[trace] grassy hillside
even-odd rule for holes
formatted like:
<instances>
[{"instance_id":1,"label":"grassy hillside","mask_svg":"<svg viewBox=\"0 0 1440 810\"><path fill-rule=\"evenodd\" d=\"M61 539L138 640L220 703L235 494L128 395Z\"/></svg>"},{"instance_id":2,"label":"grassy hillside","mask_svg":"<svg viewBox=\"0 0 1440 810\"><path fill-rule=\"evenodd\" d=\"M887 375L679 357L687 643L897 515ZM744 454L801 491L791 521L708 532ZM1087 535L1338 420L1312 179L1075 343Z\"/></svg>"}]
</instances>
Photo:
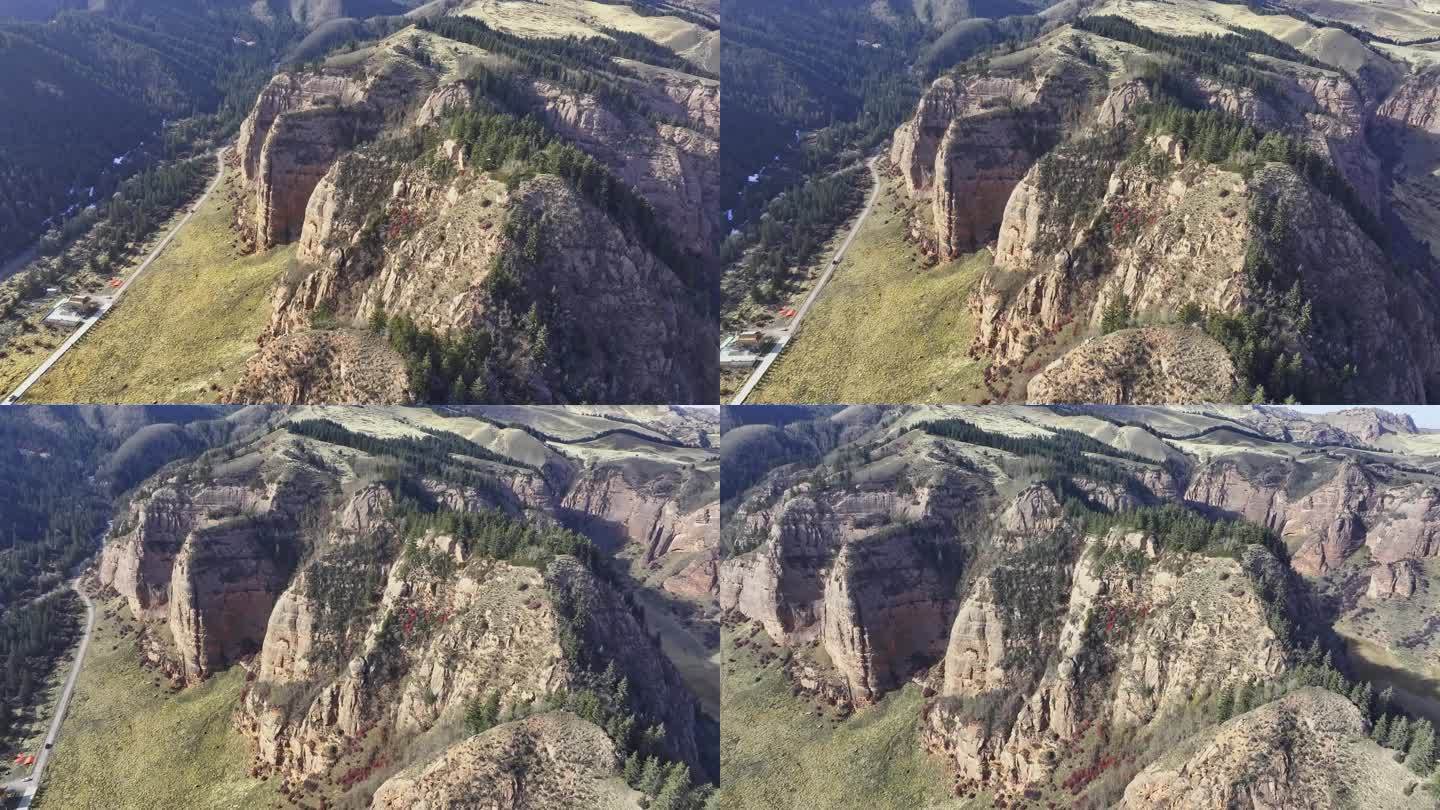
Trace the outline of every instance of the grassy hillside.
<instances>
[{"instance_id":1,"label":"grassy hillside","mask_svg":"<svg viewBox=\"0 0 1440 810\"><path fill-rule=\"evenodd\" d=\"M792 695L777 658L762 659L777 652L763 632L750 636L747 625L723 633L722 786L717 805L724 810L799 810L818 807L840 810L901 807L922 810L969 810L989 806L984 802L963 803L950 798L947 778L940 760L925 754L918 742L919 709L923 698L914 684L841 722L803 698ZM736 647L737 637L751 639L744 647Z\"/></svg>"},{"instance_id":2,"label":"grassy hillside","mask_svg":"<svg viewBox=\"0 0 1440 810\"><path fill-rule=\"evenodd\" d=\"M976 401L983 396L982 380L983 364L965 355L975 329L967 307L967 295L991 260L988 251L926 269L913 245L906 240L902 201L891 185L883 193L826 288L812 308L798 333L748 402L943 402Z\"/></svg>"},{"instance_id":3,"label":"grassy hillside","mask_svg":"<svg viewBox=\"0 0 1440 810\"><path fill-rule=\"evenodd\" d=\"M270 315L268 295L274 281L285 271L296 247L289 245L251 256L240 256L232 246L233 211L227 188L239 178L228 168L226 177L197 214L115 308L26 395L29 402L210 402L237 379Z\"/></svg>"},{"instance_id":4,"label":"grassy hillside","mask_svg":"<svg viewBox=\"0 0 1440 810\"><path fill-rule=\"evenodd\" d=\"M243 807L268 807L278 796L278 782L264 782L247 777L248 755L243 739L231 729L231 715L244 683L244 672L237 666L201 685L173 694L156 677L138 666L134 624L121 598L97 604L97 628L36 809L109 808L113 810L170 807L198 810Z\"/></svg>"}]
</instances>

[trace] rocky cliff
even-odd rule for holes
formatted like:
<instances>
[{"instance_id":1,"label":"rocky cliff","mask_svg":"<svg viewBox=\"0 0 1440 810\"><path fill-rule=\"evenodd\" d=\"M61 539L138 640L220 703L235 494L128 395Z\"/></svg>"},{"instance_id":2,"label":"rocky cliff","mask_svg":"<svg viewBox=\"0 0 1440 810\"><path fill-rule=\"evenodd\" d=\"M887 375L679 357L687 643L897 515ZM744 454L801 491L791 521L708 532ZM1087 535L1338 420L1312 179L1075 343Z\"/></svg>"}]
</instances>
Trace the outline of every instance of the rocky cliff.
<instances>
[{"instance_id":1,"label":"rocky cliff","mask_svg":"<svg viewBox=\"0 0 1440 810\"><path fill-rule=\"evenodd\" d=\"M1344 805L1351 796L1366 796L1365 801L1388 806L1418 806L1415 777L1380 747L1364 738L1368 727L1359 709L1338 694L1310 688L1282 698L1224 724L1195 745L1193 754L1179 762L1152 764L1130 784L1117 808L1169 808L1176 810L1221 807L1307 807Z\"/></svg>"},{"instance_id":2,"label":"rocky cliff","mask_svg":"<svg viewBox=\"0 0 1440 810\"><path fill-rule=\"evenodd\" d=\"M1416 171L1402 166L1411 135L1425 136L1433 122L1434 71L1418 71L1391 90L1391 82L1370 83L1326 50L1257 41L1251 54L1202 63L1169 38L1206 16L1199 6L1185 5L1154 21L1154 37L1103 8L1090 28L1060 26L1016 51L960 64L929 86L912 117L895 132L889 156L913 199L929 202L912 224L912 239L944 261L993 244L994 267L968 294L976 326L971 357L988 362L984 378L992 400L1176 402L1236 399L1364 401L1379 389L1387 401L1426 402L1436 386L1437 324L1430 314L1437 292L1430 258L1407 226L1386 212L1402 208L1392 174ZM1246 144L1218 158L1198 131L1167 130L1157 104L1204 110L1253 129ZM1398 346L1399 361L1382 360L1382 346ZM1289 145L1279 152L1256 144L1266 138ZM1107 335L1126 326L1144 326L1143 332ZM1372 313L1360 321L1344 313Z\"/></svg>"},{"instance_id":3,"label":"rocky cliff","mask_svg":"<svg viewBox=\"0 0 1440 810\"><path fill-rule=\"evenodd\" d=\"M225 395L231 402L405 402L411 399L540 402L713 402L717 333L708 292L716 279L719 83L671 69L599 55L564 73L491 72L494 54L430 31L406 28L355 58L314 71L280 73L263 92L241 130L235 154L252 201L240 213L241 229L258 249L298 241L297 262L272 293L272 319L242 380ZM528 156L479 163L467 144L448 138L451 114L463 110L534 117L548 136L579 149L636 198L593 192L594 177L581 182L560 167L537 171ZM368 325L376 314L404 317L427 333L475 348L453 397L453 372L438 382L416 361L360 336L310 333ZM486 30L505 47L525 48L524 38ZM524 266L499 278L495 268L518 261ZM533 226L519 230L509 224L522 218Z\"/></svg>"},{"instance_id":4,"label":"rocky cliff","mask_svg":"<svg viewBox=\"0 0 1440 810\"><path fill-rule=\"evenodd\" d=\"M143 491L132 499L124 530L107 543L100 560L99 580L125 596L134 615L166 624L184 680L193 683L259 649L270 611L297 563L303 541L300 522L313 503L322 502L338 483L324 466L294 461L295 442L278 447L267 478L263 467L239 480L171 479L152 491Z\"/></svg>"},{"instance_id":5,"label":"rocky cliff","mask_svg":"<svg viewBox=\"0 0 1440 810\"><path fill-rule=\"evenodd\" d=\"M125 597L132 612L146 622L145 663L192 686L231 666L244 666L247 678L234 723L252 750L252 774L279 776L290 790L313 792L320 783L366 800L384 776L392 780L376 797L377 806L398 806L409 795L461 807L460 783L504 807L540 807L562 794L634 806L635 796L618 775L617 751L629 754L644 733L644 753L687 765L696 785L713 777L713 729L691 691L705 684L686 680L660 649L659 637L701 646L713 596L718 529L713 453L645 427L643 411L630 408L624 422L579 415L594 432L625 431L624 447L588 432L575 442L544 436L549 413L512 408L498 415L331 409L286 411L282 429L175 466L137 490L102 554L99 579ZM461 463L416 459L386 441L452 441ZM665 604L665 594L688 605L657 634L640 602ZM504 762L536 745L549 751L518 772ZM473 717L491 703L490 734L474 738ZM514 775L493 785L483 773ZM587 711L585 721L559 712Z\"/></svg>"},{"instance_id":6,"label":"rocky cliff","mask_svg":"<svg viewBox=\"0 0 1440 810\"><path fill-rule=\"evenodd\" d=\"M300 238L306 207L316 185L342 153L379 134L388 117L393 117L418 95L435 86L436 77L412 60L391 56L365 62L359 72L348 75L278 73L261 93L251 113L242 124L236 148L243 180L253 193L253 210L241 213L242 230L253 232L255 247L261 250Z\"/></svg>"},{"instance_id":7,"label":"rocky cliff","mask_svg":"<svg viewBox=\"0 0 1440 810\"><path fill-rule=\"evenodd\" d=\"M941 77L925 91L913 119L903 124L894 137L890 159L899 168L910 196L931 201L928 213L912 225L912 230L944 259L977 249L991 239L1013 189L1031 165L1058 139L1064 125L1088 103L1091 83L1097 78L1094 68L1064 53L1061 41L1051 39L1008 61L1005 66L976 75Z\"/></svg>"},{"instance_id":8,"label":"rocky cliff","mask_svg":"<svg viewBox=\"0 0 1440 810\"><path fill-rule=\"evenodd\" d=\"M1427 451L1403 451L1383 460L1357 437L1379 422L1406 429L1393 415L1335 417L1356 433L1287 409L1170 410L1090 406L1083 408L891 408L818 460L777 468L742 492L727 493L726 511L745 524L720 566L720 604L743 632L732 642L737 655L767 635L761 664L776 658L792 692L830 721L817 732L819 744L863 745L847 724L890 723L898 706L919 706L919 728L904 744L922 747L946 766L953 795L1020 807L1309 807L1361 790L1419 808L1429 799L1416 789L1432 768L1429 752L1418 774L1396 764L1405 757L1366 739L1376 724L1395 721L1373 698L1388 685L1404 696L1404 682L1363 682L1349 671L1342 634L1385 649L1418 667L1435 652L1415 612L1432 603L1430 519L1439 466ZM1286 421L1285 437L1268 439L1242 426L1251 421Z\"/></svg>"},{"instance_id":9,"label":"rocky cliff","mask_svg":"<svg viewBox=\"0 0 1440 810\"><path fill-rule=\"evenodd\" d=\"M618 763L614 745L602 730L575 716L563 713L549 713L510 723L450 747L432 763L389 778L376 793L372 807L376 810L398 810L421 807L459 807L482 806L505 810L541 810L548 807L564 810L627 810L640 808L639 796L614 776Z\"/></svg>"}]
</instances>

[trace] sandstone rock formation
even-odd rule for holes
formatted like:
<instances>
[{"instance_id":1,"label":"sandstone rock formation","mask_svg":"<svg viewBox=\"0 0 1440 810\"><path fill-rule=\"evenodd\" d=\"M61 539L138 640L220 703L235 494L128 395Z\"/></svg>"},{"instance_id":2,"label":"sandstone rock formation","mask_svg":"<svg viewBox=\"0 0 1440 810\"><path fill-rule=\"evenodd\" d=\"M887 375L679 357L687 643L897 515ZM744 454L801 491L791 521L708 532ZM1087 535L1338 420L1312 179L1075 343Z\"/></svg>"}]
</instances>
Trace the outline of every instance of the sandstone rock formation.
<instances>
[{"instance_id":1,"label":"sandstone rock formation","mask_svg":"<svg viewBox=\"0 0 1440 810\"><path fill-rule=\"evenodd\" d=\"M641 727L662 729L648 749L689 765L696 781L713 778L710 733L688 683L663 654L633 591L568 556L523 558L508 562L478 553L472 540L438 528L415 528L416 506L505 516L516 525L557 530L563 524L588 532L601 553L667 572L629 587L653 587L687 603L693 643L703 644L713 599L718 526L713 452L645 426L645 410L627 408L624 421L585 415L587 433L563 440L542 432L551 415L513 407L488 415L324 408L287 411L282 427L214 457L177 466L137 490L101 557L100 582L117 590L148 625L147 658L164 672L173 666L190 685L238 663L248 674L234 723L252 749L255 774L272 774L292 785L338 779L357 757L415 767L413 776L394 777L385 801L439 801L464 781L501 806L541 807L563 793L586 806L632 807L632 793L617 776L614 745L604 730L553 710L566 693L593 688L607 667L628 684L628 710ZM466 477L420 466L405 485L381 482L408 462L373 445L317 438L298 427L324 419L374 441L396 436L463 436L480 446ZM536 714L456 745L434 763L396 758L412 740L460 737L468 711L493 699L505 719ZM533 744L548 751L518 773L497 759ZM704 414L687 414L681 422L708 434ZM498 786L478 774L511 774ZM447 773L471 775L446 784Z\"/></svg>"},{"instance_id":2,"label":"sandstone rock formation","mask_svg":"<svg viewBox=\"0 0 1440 810\"><path fill-rule=\"evenodd\" d=\"M957 798L986 795L1020 806L1051 794L1086 807L1323 807L1346 795L1382 795L1404 807L1424 807L1418 778L1397 763L1404 758L1367 740L1376 708L1358 709L1364 678L1348 671L1338 631L1412 665L1434 654L1424 613L1430 597L1435 461L1428 453L1379 452L1366 443L1417 428L1389 414L1312 415L1282 408L1194 407L1182 410L1092 406L1039 408L937 406L881 409L824 453L774 467L744 489L727 492L725 508L740 525L720 566L720 600L737 658L753 647L761 664L780 656L791 693L820 707L835 706L833 739L853 740L844 724L869 722L921 697L919 743L947 766ZM820 434L841 414L815 409L807 429ZM934 426L949 419L969 422L970 432Z\"/></svg>"},{"instance_id":3,"label":"sandstone rock formation","mask_svg":"<svg viewBox=\"0 0 1440 810\"><path fill-rule=\"evenodd\" d=\"M1124 330L1088 340L1042 369L1027 385L1026 401L1039 404L1061 402L1159 404L1163 403L1225 401L1237 386L1234 365L1223 347L1197 329L1146 327Z\"/></svg>"},{"instance_id":4,"label":"sandstone rock formation","mask_svg":"<svg viewBox=\"0 0 1440 810\"><path fill-rule=\"evenodd\" d=\"M1135 778L1117 807L1132 810L1155 808L1181 810L1220 807L1271 808L1282 810L1343 805L1350 796L1364 795L1374 806L1417 807L1424 801L1413 792L1415 778L1365 738L1366 724L1358 709L1340 696L1321 690L1305 690L1285 697L1222 725L1187 758L1174 764L1156 763Z\"/></svg>"},{"instance_id":5,"label":"sandstone rock formation","mask_svg":"<svg viewBox=\"0 0 1440 810\"><path fill-rule=\"evenodd\" d=\"M235 152L253 203L240 217L258 249L298 241L297 265L274 289L272 319L242 381L225 394L228 401L305 402L407 402L413 395L403 359L343 336L299 336L315 328L360 326L376 312L406 316L424 330L493 347L489 377L463 383L471 401L713 402L718 334L707 291L717 281L719 86L712 80L636 62L595 69L603 86L620 92L580 92L574 79L512 74L505 98L479 100L486 110L525 107L555 135L592 156L653 207L658 225L629 226L551 174L509 184L506 169L487 172L467 163L466 149L450 140L420 161L395 144L434 132L451 110L474 107L480 81L460 74L459 67L483 53L429 32L411 30L389 37L353 65L279 74L265 89L243 126ZM524 253L530 265L517 292L491 279L502 257ZM532 215L542 221L542 234L516 233L507 222ZM643 229L665 228L675 250L657 248ZM366 358L381 360L377 371L358 373Z\"/></svg>"},{"instance_id":6,"label":"sandstone rock formation","mask_svg":"<svg viewBox=\"0 0 1440 810\"><path fill-rule=\"evenodd\" d=\"M1003 213L1006 200L1031 164L1040 157L1057 136L1061 126L1086 103L1094 68L1062 53L1059 40L1047 43L1028 74L937 79L925 92L914 117L897 131L889 158L899 168L911 197L930 200L929 220L913 225L943 258L951 258L988 242Z\"/></svg>"},{"instance_id":7,"label":"sandstone rock formation","mask_svg":"<svg viewBox=\"0 0 1440 810\"><path fill-rule=\"evenodd\" d=\"M641 808L638 794L628 789L615 775L618 763L614 745L600 728L568 713L550 713L503 725L452 746L432 762L391 777L375 793L372 810L433 809L475 806L506 810L628 810Z\"/></svg>"},{"instance_id":8,"label":"sandstone rock formation","mask_svg":"<svg viewBox=\"0 0 1440 810\"><path fill-rule=\"evenodd\" d=\"M1177 74L1164 85L1136 75L1134 66L1167 55L1061 25L1014 53L976 65L969 62L935 80L895 137L889 156L910 196L922 204L910 230L923 251L946 261L993 244L995 266L969 293L976 328L970 356L987 362L986 383L992 398L1038 401L1197 402L1263 394L1276 400L1371 401L1426 401L1437 387L1437 292L1431 272L1395 273L1395 267L1428 264L1423 245L1392 227L1395 189L1388 176L1417 170L1396 168L1402 144L1434 129L1435 71L1421 70L1390 90L1401 69L1380 55L1366 72L1310 42L1294 60L1253 56L1253 81L1202 68ZM1265 132L1282 134L1334 170L1334 179L1295 173L1278 162L1236 172L1192 154L1195 144L1169 135L1147 137L1135 129L1137 112L1167 101L1217 111ZM1174 328L1181 317L1221 334L1224 322L1197 320L1197 315L1237 319L1270 317L1262 329L1275 344L1274 355L1257 359L1233 338L1212 342ZM1137 325L1171 330L1093 341L1106 313L1119 308ZM1188 28L1170 19L1155 29L1172 34ZM1177 19L1200 20L1188 6L1174 11ZM1358 310L1374 314L1365 320L1345 317Z\"/></svg>"}]
</instances>

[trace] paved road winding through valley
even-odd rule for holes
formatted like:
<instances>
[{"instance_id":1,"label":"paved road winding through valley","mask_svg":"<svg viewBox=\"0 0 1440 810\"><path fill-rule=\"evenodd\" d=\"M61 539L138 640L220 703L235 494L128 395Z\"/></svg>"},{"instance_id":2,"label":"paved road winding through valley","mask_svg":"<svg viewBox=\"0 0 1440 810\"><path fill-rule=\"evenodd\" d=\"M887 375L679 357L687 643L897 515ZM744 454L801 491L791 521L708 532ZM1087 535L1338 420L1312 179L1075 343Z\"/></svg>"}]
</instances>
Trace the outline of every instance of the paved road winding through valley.
<instances>
[{"instance_id":1,"label":"paved road winding through valley","mask_svg":"<svg viewBox=\"0 0 1440 810\"><path fill-rule=\"evenodd\" d=\"M866 204L846 238L821 277L804 301L796 314L785 328L766 332L775 342L771 350L763 359L732 401L732 405L742 405L758 384L789 342L797 333L802 320L831 277L862 226L871 213L882 189L882 179L876 166L878 157L872 157L866 162L874 180L872 190Z\"/></svg>"},{"instance_id":2,"label":"paved road winding through valley","mask_svg":"<svg viewBox=\"0 0 1440 810\"><path fill-rule=\"evenodd\" d=\"M18 810L29 810L42 781L43 774L60 731L63 720L74 690L95 627L95 607L91 599L82 591L77 578L70 581L70 586L84 602L87 612L85 630L78 647L73 665L66 681L49 728L28 781L19 779L4 786L11 791L22 793Z\"/></svg>"},{"instance_id":3,"label":"paved road winding through valley","mask_svg":"<svg viewBox=\"0 0 1440 810\"><path fill-rule=\"evenodd\" d=\"M224 174L224 158L227 152L227 148L217 153L217 173L205 191L176 226L172 229L143 262L116 290L110 304L92 317L86 319L76 331L48 358L17 387L1 404L7 405L16 404L27 391L47 372L111 309L115 306L134 281L141 277L197 212L218 186Z\"/></svg>"}]
</instances>

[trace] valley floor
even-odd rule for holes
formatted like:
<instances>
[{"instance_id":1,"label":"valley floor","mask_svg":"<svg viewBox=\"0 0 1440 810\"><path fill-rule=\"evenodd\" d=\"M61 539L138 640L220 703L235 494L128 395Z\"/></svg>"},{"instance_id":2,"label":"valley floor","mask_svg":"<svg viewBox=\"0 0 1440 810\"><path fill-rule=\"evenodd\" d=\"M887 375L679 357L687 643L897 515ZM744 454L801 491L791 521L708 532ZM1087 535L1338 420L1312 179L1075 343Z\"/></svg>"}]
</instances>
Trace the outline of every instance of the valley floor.
<instances>
[{"instance_id":1,"label":"valley floor","mask_svg":"<svg viewBox=\"0 0 1440 810\"><path fill-rule=\"evenodd\" d=\"M726 629L722 636L724 714L721 728L722 772L719 806L723 810L798 810L821 807L837 810L904 807L919 810L976 810L990 806L987 800L958 801L950 796L948 777L940 760L923 752L918 737L922 698L919 687L912 684L846 720L837 719L829 708L822 709L804 695L795 696L782 669L781 649L770 644L763 631L752 635L749 623Z\"/></svg>"},{"instance_id":2,"label":"valley floor","mask_svg":"<svg viewBox=\"0 0 1440 810\"><path fill-rule=\"evenodd\" d=\"M228 166L220 187L120 303L28 391L27 402L213 402L238 379L269 317L268 295L275 280L285 271L296 248L292 245L245 257L237 251L232 230L238 173Z\"/></svg>"},{"instance_id":3,"label":"valley floor","mask_svg":"<svg viewBox=\"0 0 1440 810\"><path fill-rule=\"evenodd\" d=\"M279 798L278 783L248 778L249 755L243 738L231 727L231 716L244 683L244 670L237 666L198 686L174 693L162 679L137 665L136 627L122 599L96 600L97 627L36 808L55 810L104 807L119 810L168 807L205 808L270 807Z\"/></svg>"},{"instance_id":4,"label":"valley floor","mask_svg":"<svg viewBox=\"0 0 1440 810\"><path fill-rule=\"evenodd\" d=\"M887 178L874 211L865 221L830 282L812 308L801 329L746 402L847 402L854 403L979 401L984 395L983 364L966 355L975 328L968 307L968 293L992 260L987 250L927 269L918 248L905 237L908 203L895 181Z\"/></svg>"}]
</instances>

